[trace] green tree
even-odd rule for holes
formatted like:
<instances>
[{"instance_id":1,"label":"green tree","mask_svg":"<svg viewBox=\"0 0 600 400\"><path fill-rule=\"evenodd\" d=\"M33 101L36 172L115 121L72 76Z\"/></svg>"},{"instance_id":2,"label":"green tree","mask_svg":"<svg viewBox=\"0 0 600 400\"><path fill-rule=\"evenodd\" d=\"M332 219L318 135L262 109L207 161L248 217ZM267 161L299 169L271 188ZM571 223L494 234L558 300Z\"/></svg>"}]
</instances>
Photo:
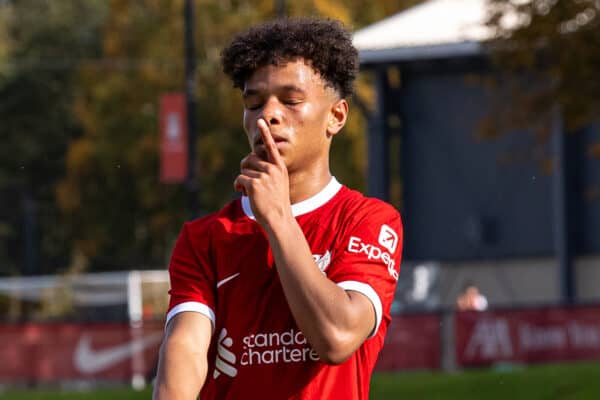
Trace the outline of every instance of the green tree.
<instances>
[{"instance_id":1,"label":"green tree","mask_svg":"<svg viewBox=\"0 0 600 400\"><path fill-rule=\"evenodd\" d=\"M163 266L177 233L187 216L184 187L177 185L165 185L158 182L158 102L161 94L181 90L184 79L182 1L147 1L133 2L116 0L110 3L110 11L104 26L102 44L102 62L95 61L82 65L79 76L81 91L76 100L76 112L84 128L85 134L70 144L67 159L67 175L58 187L59 201L69 223L77 232L76 248L92 260L94 269L137 268L144 266ZM231 184L244 144L239 118L239 96L232 96L231 86L220 73L219 60L220 45L235 28L261 19L260 11L245 4L235 6L226 2L196 2L198 71L197 86L199 128L198 155L198 175L200 183L200 198L204 211L209 211L233 197Z\"/></svg>"},{"instance_id":2,"label":"green tree","mask_svg":"<svg viewBox=\"0 0 600 400\"><path fill-rule=\"evenodd\" d=\"M511 121L513 126L534 126L542 120L548 120L548 115L557 104L563 113L568 131L574 131L597 119L600 114L600 80L596 79L600 67L600 2L593 0L531 0L527 1L491 0L489 26L497 32L497 38L491 44L495 62L500 69L517 78L509 80L503 91L513 99L509 107L497 107L502 111L494 121L498 127L512 127L500 121ZM547 129L541 128L536 130L542 137Z\"/></svg>"},{"instance_id":3,"label":"green tree","mask_svg":"<svg viewBox=\"0 0 600 400\"><path fill-rule=\"evenodd\" d=\"M64 173L64 152L69 141L80 134L80 127L72 111L72 99L76 91L73 78L78 59L93 56L97 51L97 27L102 17L103 1L82 2L71 0L56 2L42 2L31 0L0 2L0 122L0 217L0 260L2 273L15 273L19 270L31 273L43 273L65 264L69 254L69 234L55 203L54 189L57 181ZM30 243L29 257L23 257L25 243Z\"/></svg>"}]
</instances>

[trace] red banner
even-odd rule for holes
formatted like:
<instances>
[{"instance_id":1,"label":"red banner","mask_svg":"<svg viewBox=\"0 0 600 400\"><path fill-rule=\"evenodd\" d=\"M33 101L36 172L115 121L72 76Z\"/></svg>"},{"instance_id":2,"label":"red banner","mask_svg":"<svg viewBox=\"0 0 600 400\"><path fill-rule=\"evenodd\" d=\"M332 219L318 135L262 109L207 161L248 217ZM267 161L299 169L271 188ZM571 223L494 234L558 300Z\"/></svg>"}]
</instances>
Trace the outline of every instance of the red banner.
<instances>
[{"instance_id":1,"label":"red banner","mask_svg":"<svg viewBox=\"0 0 600 400\"><path fill-rule=\"evenodd\" d=\"M135 373L146 377L155 366L163 333L163 323L144 323L142 328L132 328L127 324L108 323L98 324L54 323L32 323L9 325L0 325L0 382L53 382L65 380L100 380L129 382Z\"/></svg>"},{"instance_id":2,"label":"red banner","mask_svg":"<svg viewBox=\"0 0 600 400\"><path fill-rule=\"evenodd\" d=\"M380 353L376 367L376 371L393 371L403 369L440 369L441 340L440 325L441 319L439 315L413 315L411 316L394 316L387 332L383 348Z\"/></svg>"},{"instance_id":3,"label":"red banner","mask_svg":"<svg viewBox=\"0 0 600 400\"><path fill-rule=\"evenodd\" d=\"M562 361L600 359L600 307L561 308L557 307L531 310L495 311L491 312L464 312L456 313L455 320L456 350L456 359L459 366L481 366L501 362L519 362L528 363Z\"/></svg>"},{"instance_id":4,"label":"red banner","mask_svg":"<svg viewBox=\"0 0 600 400\"><path fill-rule=\"evenodd\" d=\"M160 181L164 183L179 183L184 182L187 176L188 162L188 136L187 117L185 96L179 93L163 95L160 100L160 127L161 131L160 160Z\"/></svg>"}]
</instances>

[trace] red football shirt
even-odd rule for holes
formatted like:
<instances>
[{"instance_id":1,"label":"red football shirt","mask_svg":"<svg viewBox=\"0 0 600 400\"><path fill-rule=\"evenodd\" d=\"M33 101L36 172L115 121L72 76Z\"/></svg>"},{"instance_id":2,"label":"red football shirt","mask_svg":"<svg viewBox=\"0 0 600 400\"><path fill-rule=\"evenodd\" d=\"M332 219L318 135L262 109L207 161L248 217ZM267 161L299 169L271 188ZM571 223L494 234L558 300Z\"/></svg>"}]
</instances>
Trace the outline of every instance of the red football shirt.
<instances>
[{"instance_id":1,"label":"red football shirt","mask_svg":"<svg viewBox=\"0 0 600 400\"><path fill-rule=\"evenodd\" d=\"M292 211L304 233L318 268L331 280L346 290L359 291L371 300L376 316L376 323L370 336L346 362L336 366L323 363L298 328L286 301L265 233L255 220L247 197L233 201L218 212L185 224L175 246L169 268L171 280L170 301L167 322L179 312L190 311L202 313L212 320L214 332L208 356L209 364L208 373L200 399L238 399L245 398L278 399L368 399L370 377L391 318L389 313L399 272L402 243L402 228L399 213L389 204L370 198L339 184L334 178L319 194L292 206Z\"/></svg>"}]
</instances>

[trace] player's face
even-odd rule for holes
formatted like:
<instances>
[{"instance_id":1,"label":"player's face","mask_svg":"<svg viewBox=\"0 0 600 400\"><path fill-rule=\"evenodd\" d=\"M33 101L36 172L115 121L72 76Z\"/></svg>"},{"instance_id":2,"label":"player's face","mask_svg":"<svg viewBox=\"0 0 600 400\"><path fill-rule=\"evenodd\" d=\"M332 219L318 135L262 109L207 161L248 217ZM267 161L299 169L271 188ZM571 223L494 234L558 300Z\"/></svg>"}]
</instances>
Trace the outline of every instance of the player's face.
<instances>
[{"instance_id":1,"label":"player's face","mask_svg":"<svg viewBox=\"0 0 600 400\"><path fill-rule=\"evenodd\" d=\"M279 151L290 173L313 168L324 164L328 167L329 146L332 137L341 127L345 121L346 114L343 115L343 121L339 129L331 129L331 120L340 117L336 113L339 108L339 102L343 102L342 108L347 114L347 103L339 98L334 90L325 86L324 80L309 66L299 59L280 66L268 65L257 69L245 83L243 92L244 104L244 127L253 151L266 161L266 153L257 124L258 119L263 118L268 124Z\"/></svg>"}]
</instances>

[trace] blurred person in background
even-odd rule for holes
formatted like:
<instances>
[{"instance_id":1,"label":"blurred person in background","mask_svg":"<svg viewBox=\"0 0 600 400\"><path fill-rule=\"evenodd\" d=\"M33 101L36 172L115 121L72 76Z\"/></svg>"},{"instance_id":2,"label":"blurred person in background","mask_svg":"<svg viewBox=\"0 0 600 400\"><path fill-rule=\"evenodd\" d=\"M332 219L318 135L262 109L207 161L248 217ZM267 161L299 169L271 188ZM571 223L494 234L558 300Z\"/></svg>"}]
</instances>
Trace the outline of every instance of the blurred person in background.
<instances>
[{"instance_id":1,"label":"blurred person in background","mask_svg":"<svg viewBox=\"0 0 600 400\"><path fill-rule=\"evenodd\" d=\"M173 251L169 269L171 279L170 302L154 392L154 399L194 399L200 394L202 399L368 399L370 378L390 320L390 309L399 272L402 237L401 217L391 205L365 196L339 183L330 173L329 156L331 141L344 127L349 109L347 101L358 69L358 58L349 33L337 21L314 19L284 19L257 26L235 38L222 54L223 70L242 92L244 103L243 123L252 152L241 161L241 170L233 185L243 195L217 212L185 224Z\"/></svg>"},{"instance_id":2,"label":"blurred person in background","mask_svg":"<svg viewBox=\"0 0 600 400\"><path fill-rule=\"evenodd\" d=\"M486 298L480 291L478 287L473 283L470 282L465 285L464 290L460 294L457 299L456 304L457 309L461 311L485 311L488 307L488 302Z\"/></svg>"}]
</instances>

